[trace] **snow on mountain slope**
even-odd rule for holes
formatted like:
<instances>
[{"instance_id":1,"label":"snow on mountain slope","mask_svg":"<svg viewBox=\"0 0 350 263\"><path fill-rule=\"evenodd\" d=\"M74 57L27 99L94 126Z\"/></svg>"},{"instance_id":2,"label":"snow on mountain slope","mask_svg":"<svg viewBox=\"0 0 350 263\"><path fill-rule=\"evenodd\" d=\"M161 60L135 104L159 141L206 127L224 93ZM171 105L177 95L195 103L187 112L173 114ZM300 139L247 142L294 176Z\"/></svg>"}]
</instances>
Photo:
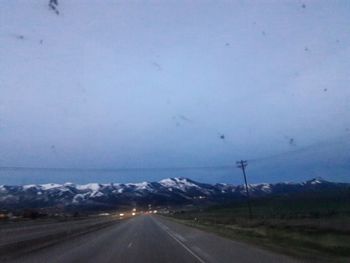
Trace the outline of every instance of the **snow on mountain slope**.
<instances>
[{"instance_id":1,"label":"snow on mountain slope","mask_svg":"<svg viewBox=\"0 0 350 263\"><path fill-rule=\"evenodd\" d=\"M184 191L189 188L193 187L196 188L200 188L199 186L188 179L186 178L167 178L169 179L164 179L159 182L162 186L169 188L169 187L179 189L183 191Z\"/></svg>"},{"instance_id":2,"label":"snow on mountain slope","mask_svg":"<svg viewBox=\"0 0 350 263\"><path fill-rule=\"evenodd\" d=\"M102 186L102 185L95 183L89 183L91 184L82 185L78 185L75 187L79 190L87 190L98 191Z\"/></svg>"},{"instance_id":3,"label":"snow on mountain slope","mask_svg":"<svg viewBox=\"0 0 350 263\"><path fill-rule=\"evenodd\" d=\"M34 189L38 189L39 188L40 190L40 186L32 184L28 185L24 185L23 187L23 190Z\"/></svg>"},{"instance_id":4,"label":"snow on mountain slope","mask_svg":"<svg viewBox=\"0 0 350 263\"><path fill-rule=\"evenodd\" d=\"M153 188L151 184L147 182L143 182L141 183L132 183L126 184L126 186L132 188L136 190L144 190L153 191Z\"/></svg>"},{"instance_id":5,"label":"snow on mountain slope","mask_svg":"<svg viewBox=\"0 0 350 263\"><path fill-rule=\"evenodd\" d=\"M48 183L50 184L42 184L41 187L43 190L47 190L51 189L58 188L62 187L62 185L53 183Z\"/></svg>"},{"instance_id":6,"label":"snow on mountain slope","mask_svg":"<svg viewBox=\"0 0 350 263\"><path fill-rule=\"evenodd\" d=\"M271 184L263 183L261 184L251 184L249 185L250 189L255 190L255 191L258 190L268 193L270 193L272 190L272 186Z\"/></svg>"},{"instance_id":7,"label":"snow on mountain slope","mask_svg":"<svg viewBox=\"0 0 350 263\"><path fill-rule=\"evenodd\" d=\"M202 202L219 202L225 200L231 200L237 198L245 198L246 194L244 185L240 185L236 186L227 184L220 184L212 185L199 183L186 178L169 178L156 182L148 182L124 184L102 184L94 183L82 185L78 185L70 183L60 184L27 185L19 186L12 186L4 185L0 186L0 203L3 208L26 207L35 204L43 207L61 205L68 206L72 205L76 206L93 205L93 207L99 206L103 207L121 205L142 204L146 205L150 203L159 205L179 204L185 204ZM340 189L340 187L348 187L348 184L334 183L317 178L306 182L292 184L288 183L268 184L252 184L248 186L252 197L259 197L276 194L286 194L328 189Z\"/></svg>"}]
</instances>

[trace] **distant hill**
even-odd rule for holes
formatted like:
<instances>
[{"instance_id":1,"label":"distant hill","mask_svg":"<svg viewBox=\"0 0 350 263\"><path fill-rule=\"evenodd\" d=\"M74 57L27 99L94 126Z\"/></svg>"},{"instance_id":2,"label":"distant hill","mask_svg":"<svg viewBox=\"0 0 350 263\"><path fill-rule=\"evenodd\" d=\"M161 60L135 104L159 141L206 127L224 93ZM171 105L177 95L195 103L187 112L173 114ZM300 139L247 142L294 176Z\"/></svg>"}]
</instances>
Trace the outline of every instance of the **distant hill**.
<instances>
[{"instance_id":1,"label":"distant hill","mask_svg":"<svg viewBox=\"0 0 350 263\"><path fill-rule=\"evenodd\" d=\"M201 183L185 178L170 178L155 182L150 182L119 184L115 183L107 184L92 183L84 185L79 185L71 183L59 184L24 185L20 186L0 185L0 208L9 210L31 208L59 207L66 209L109 209L127 206L146 206L151 203L154 206L168 206L192 204L214 204L242 199L246 197L244 185L216 184L207 184ZM276 195L289 195L298 193L315 192L336 191L342 189L350 188L350 184L329 182L319 178L317 178L304 182L300 183L250 184L249 187L250 193L253 198L264 197Z\"/></svg>"}]
</instances>

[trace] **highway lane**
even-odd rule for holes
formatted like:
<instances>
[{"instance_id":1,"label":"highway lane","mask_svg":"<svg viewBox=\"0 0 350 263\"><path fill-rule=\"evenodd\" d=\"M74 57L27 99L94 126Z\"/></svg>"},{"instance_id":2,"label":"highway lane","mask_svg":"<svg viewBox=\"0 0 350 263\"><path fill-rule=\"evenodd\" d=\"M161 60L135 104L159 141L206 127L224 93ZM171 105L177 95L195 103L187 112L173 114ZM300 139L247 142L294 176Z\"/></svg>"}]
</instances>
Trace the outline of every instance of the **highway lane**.
<instances>
[{"instance_id":1,"label":"highway lane","mask_svg":"<svg viewBox=\"0 0 350 263\"><path fill-rule=\"evenodd\" d=\"M67 263L72 262L112 262L131 263L136 262L165 263L169 262L173 263L218 262L222 263L229 262L259 262L263 263L284 262L300 262L282 255L279 255L245 244L226 239L203 231L179 224L159 216L142 215L88 234L33 252L12 260L12 262L26 263L30 262L34 263L45 262L63 262Z\"/></svg>"}]
</instances>

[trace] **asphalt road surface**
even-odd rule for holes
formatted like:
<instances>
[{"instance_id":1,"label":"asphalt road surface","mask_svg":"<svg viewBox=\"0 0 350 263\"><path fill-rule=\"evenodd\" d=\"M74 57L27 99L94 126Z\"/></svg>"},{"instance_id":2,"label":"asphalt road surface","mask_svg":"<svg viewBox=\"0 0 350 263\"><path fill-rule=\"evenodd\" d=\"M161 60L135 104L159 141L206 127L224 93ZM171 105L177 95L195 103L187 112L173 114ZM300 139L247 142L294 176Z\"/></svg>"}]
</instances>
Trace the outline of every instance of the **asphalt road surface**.
<instances>
[{"instance_id":1,"label":"asphalt road surface","mask_svg":"<svg viewBox=\"0 0 350 263\"><path fill-rule=\"evenodd\" d=\"M106 262L121 263L132 263L136 262L157 263L189 263L218 262L222 263L229 262L254 262L267 263L300 262L285 256L276 254L245 244L226 239L210 233L179 224L159 216L141 215L84 235L79 236L26 254L11 260L11 262L30 262L34 263L47 262L53 263L58 262L66 263L75 262L85 262L102 263Z\"/></svg>"},{"instance_id":2,"label":"asphalt road surface","mask_svg":"<svg viewBox=\"0 0 350 263\"><path fill-rule=\"evenodd\" d=\"M80 230L88 230L94 228L95 226L114 221L111 217L94 217L88 218L74 220L70 220L59 222L52 220L37 220L27 221L4 224L0 224L0 254L2 246L9 244L14 244L26 241L32 242L33 240L53 236L57 236L56 234L62 233L68 235L75 231L76 232ZM1 255L0 257L0 263L1 261Z\"/></svg>"}]
</instances>

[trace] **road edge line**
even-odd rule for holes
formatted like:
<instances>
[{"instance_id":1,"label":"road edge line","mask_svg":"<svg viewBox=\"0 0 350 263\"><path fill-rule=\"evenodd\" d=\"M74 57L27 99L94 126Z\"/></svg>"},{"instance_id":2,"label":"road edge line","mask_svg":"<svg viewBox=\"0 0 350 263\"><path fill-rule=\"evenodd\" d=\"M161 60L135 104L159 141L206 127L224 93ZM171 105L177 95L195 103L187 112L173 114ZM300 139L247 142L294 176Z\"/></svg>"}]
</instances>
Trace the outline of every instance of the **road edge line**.
<instances>
[{"instance_id":1,"label":"road edge line","mask_svg":"<svg viewBox=\"0 0 350 263\"><path fill-rule=\"evenodd\" d=\"M169 228L167 229L164 228L162 223L153 218L152 218L155 222L155 223L159 225L160 227L164 231L171 237L176 241L184 248L194 257L200 262L202 263L206 263L205 261L194 252L185 244L180 240L171 232Z\"/></svg>"}]
</instances>

